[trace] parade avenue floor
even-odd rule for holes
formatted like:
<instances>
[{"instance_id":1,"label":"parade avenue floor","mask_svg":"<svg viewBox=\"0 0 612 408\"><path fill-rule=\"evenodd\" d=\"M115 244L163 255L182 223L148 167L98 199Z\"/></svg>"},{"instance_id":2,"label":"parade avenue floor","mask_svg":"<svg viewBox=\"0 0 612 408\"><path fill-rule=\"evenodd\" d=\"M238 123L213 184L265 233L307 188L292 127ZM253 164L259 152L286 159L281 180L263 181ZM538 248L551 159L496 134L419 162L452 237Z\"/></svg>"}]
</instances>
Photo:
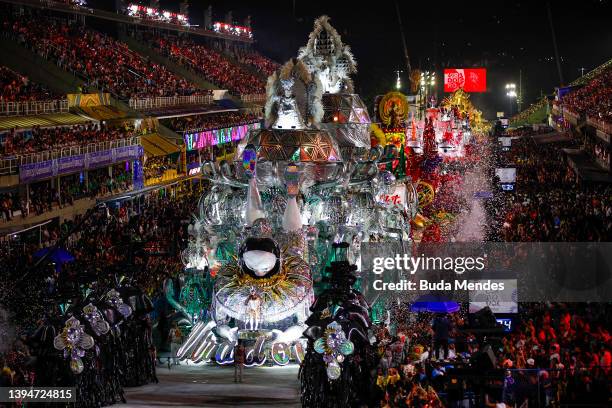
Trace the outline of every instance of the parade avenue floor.
<instances>
[{"instance_id":1,"label":"parade avenue floor","mask_svg":"<svg viewBox=\"0 0 612 408\"><path fill-rule=\"evenodd\" d=\"M235 406L248 407L299 407L299 384L297 378L299 365L249 368L244 368L243 383L237 385L233 381L234 370L232 366L217 366L213 365L197 366L182 366L173 366L170 370L165 366L158 366L157 371L158 383L149 384L144 386L125 389L126 404L118 404L114 406L123 408L140 407L202 407L231 407Z\"/></svg>"}]
</instances>

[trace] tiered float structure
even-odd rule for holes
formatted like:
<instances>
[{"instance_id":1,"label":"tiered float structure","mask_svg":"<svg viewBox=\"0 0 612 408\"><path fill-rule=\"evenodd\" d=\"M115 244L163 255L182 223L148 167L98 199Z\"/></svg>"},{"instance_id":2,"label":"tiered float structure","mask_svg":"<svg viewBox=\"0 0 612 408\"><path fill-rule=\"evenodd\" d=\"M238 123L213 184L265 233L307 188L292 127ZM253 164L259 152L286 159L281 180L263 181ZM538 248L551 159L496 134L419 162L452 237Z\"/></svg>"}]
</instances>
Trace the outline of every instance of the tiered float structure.
<instances>
[{"instance_id":1,"label":"tiered float structure","mask_svg":"<svg viewBox=\"0 0 612 408\"><path fill-rule=\"evenodd\" d=\"M198 363L214 360L220 364L233 362L233 346L240 340L247 344L247 365L258 365L271 360L278 364L302 360L304 353L302 336L315 294L328 289L331 262L335 261L332 246L342 242L348 243L347 262L359 265L359 244L368 240L410 242L410 222L417 209L416 192L408 178L396 178L385 166L398 157L398 150L383 151L383 146L372 147L370 141L370 117L358 94L354 94L350 75L356 72L356 61L326 16L317 19L307 45L300 50L298 58L290 60L268 79L264 128L251 131L240 145L233 160L202 163L202 173L212 184L211 190L201 198L199 213L191 228L192 240L184 256L190 282L210 282L210 299L202 294L201 304L208 306L197 313L185 310L183 315L192 327L188 338L179 351L179 357Z\"/></svg>"}]
</instances>

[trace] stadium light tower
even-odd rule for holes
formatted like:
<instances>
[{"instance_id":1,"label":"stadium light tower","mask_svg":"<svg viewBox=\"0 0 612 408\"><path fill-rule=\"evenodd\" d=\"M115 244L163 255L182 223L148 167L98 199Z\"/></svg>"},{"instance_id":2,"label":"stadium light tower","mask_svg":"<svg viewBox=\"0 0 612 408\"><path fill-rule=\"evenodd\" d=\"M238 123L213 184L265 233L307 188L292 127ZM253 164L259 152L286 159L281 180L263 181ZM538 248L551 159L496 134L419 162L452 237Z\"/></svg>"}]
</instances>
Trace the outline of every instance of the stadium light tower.
<instances>
[{"instance_id":1,"label":"stadium light tower","mask_svg":"<svg viewBox=\"0 0 612 408\"><path fill-rule=\"evenodd\" d=\"M512 114L513 100L517 98L516 84L512 83L507 83L505 86L506 92L506 96L508 96L510 101L510 110L509 114L511 115Z\"/></svg>"},{"instance_id":2,"label":"stadium light tower","mask_svg":"<svg viewBox=\"0 0 612 408\"><path fill-rule=\"evenodd\" d=\"M429 97L434 94L436 79L435 72L431 71L424 71L421 75L420 87L423 95L424 96L425 106L427 106Z\"/></svg>"}]
</instances>

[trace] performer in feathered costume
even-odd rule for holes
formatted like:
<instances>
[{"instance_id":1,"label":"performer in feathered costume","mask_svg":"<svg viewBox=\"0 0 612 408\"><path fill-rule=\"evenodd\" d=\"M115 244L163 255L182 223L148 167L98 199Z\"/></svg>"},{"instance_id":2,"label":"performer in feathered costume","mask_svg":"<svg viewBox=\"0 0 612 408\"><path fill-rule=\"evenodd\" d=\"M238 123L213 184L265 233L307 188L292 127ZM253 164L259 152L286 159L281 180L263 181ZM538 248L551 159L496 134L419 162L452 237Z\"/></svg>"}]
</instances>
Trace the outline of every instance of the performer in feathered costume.
<instances>
[{"instance_id":1,"label":"performer in feathered costume","mask_svg":"<svg viewBox=\"0 0 612 408\"><path fill-rule=\"evenodd\" d=\"M316 127L323 115L323 108L321 102L322 86L318 77L312 74L303 62L293 58L283 65L279 71L273 73L268 79L267 88L267 100L265 108L266 127L274 129L303 129L309 127Z\"/></svg>"}]
</instances>

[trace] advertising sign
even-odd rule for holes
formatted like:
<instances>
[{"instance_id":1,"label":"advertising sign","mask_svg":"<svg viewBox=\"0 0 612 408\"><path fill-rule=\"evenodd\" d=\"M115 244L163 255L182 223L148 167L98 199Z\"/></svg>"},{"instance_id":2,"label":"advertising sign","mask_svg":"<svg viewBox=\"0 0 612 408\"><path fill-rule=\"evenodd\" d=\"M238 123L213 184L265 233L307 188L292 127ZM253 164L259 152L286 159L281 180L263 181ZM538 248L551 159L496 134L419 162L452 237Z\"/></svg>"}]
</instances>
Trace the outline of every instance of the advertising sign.
<instances>
[{"instance_id":1,"label":"advertising sign","mask_svg":"<svg viewBox=\"0 0 612 408\"><path fill-rule=\"evenodd\" d=\"M444 92L453 92L458 89L462 89L466 92L486 92L486 69L482 68L467 68L463 69L444 69Z\"/></svg>"},{"instance_id":2,"label":"advertising sign","mask_svg":"<svg viewBox=\"0 0 612 408\"><path fill-rule=\"evenodd\" d=\"M49 160L36 163L21 165L19 170L20 182L23 183L29 182L35 180L48 178L53 177L56 173L57 168L53 165L58 163L54 160Z\"/></svg>"},{"instance_id":3,"label":"advertising sign","mask_svg":"<svg viewBox=\"0 0 612 408\"><path fill-rule=\"evenodd\" d=\"M143 155L143 147L139 145L123 147L103 151L71 156L29 164L21 165L19 169L19 177L21 183L25 183L78 172L88 169L92 169L109 165L113 163L124 161L135 160Z\"/></svg>"},{"instance_id":4,"label":"advertising sign","mask_svg":"<svg viewBox=\"0 0 612 408\"><path fill-rule=\"evenodd\" d=\"M499 178L501 184L514 183L516 182L516 168L496 168L495 171L496 176Z\"/></svg>"},{"instance_id":5,"label":"advertising sign","mask_svg":"<svg viewBox=\"0 0 612 408\"><path fill-rule=\"evenodd\" d=\"M107 150L105 151L95 152L88 154L88 160L86 164L86 168L93 168L113 163L113 155L111 150Z\"/></svg>"},{"instance_id":6,"label":"advertising sign","mask_svg":"<svg viewBox=\"0 0 612 408\"><path fill-rule=\"evenodd\" d=\"M249 124L239 125L227 128L213 129L200 132L188 133L184 133L185 143L188 150L193 150L241 140L246 136L250 130L258 129L262 126L260 122L257 122Z\"/></svg>"},{"instance_id":7,"label":"advertising sign","mask_svg":"<svg viewBox=\"0 0 612 408\"><path fill-rule=\"evenodd\" d=\"M57 159L58 164L57 167L57 174L60 175L73 173L82 171L85 166L85 155L77 155L75 156L65 157Z\"/></svg>"}]
</instances>

